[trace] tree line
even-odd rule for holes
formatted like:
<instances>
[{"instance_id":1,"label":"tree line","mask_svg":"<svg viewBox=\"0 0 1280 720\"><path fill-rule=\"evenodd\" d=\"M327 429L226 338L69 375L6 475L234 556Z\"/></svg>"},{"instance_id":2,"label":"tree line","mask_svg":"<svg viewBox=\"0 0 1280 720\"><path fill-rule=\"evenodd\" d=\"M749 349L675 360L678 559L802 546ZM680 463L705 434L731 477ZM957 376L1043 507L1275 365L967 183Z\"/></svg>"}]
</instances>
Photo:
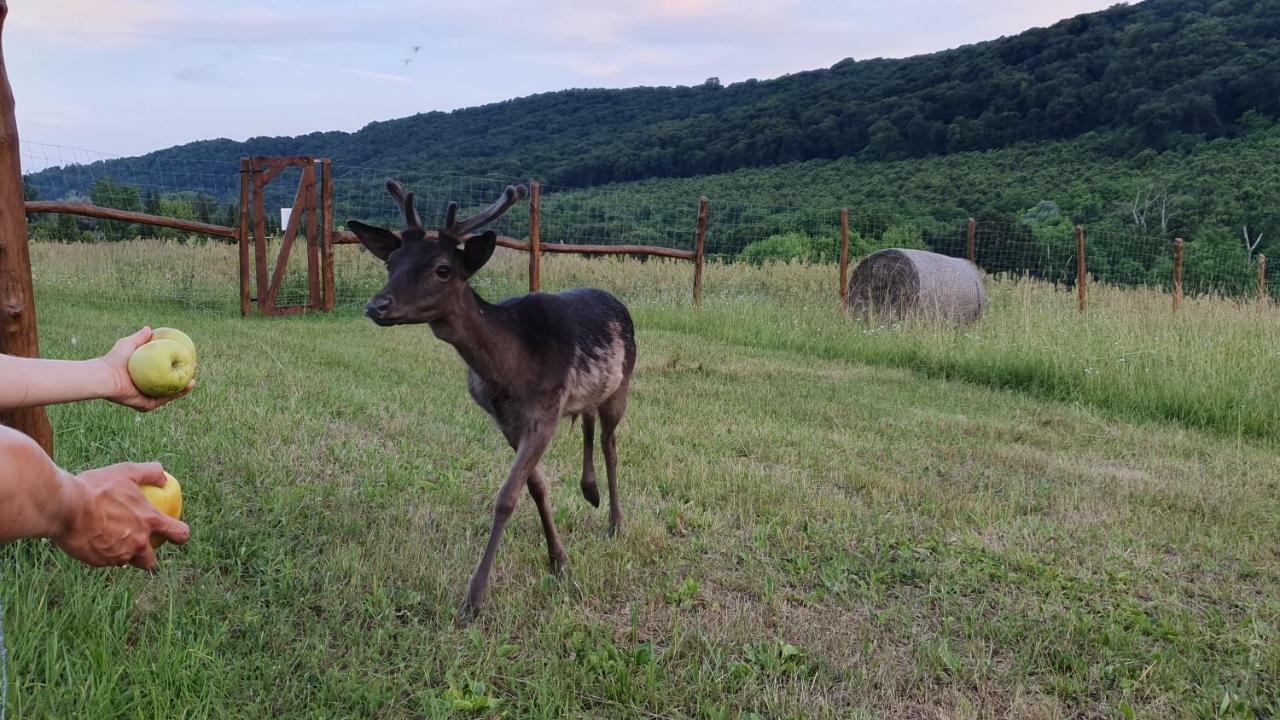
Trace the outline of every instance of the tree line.
<instances>
[{"instance_id":1,"label":"tree line","mask_svg":"<svg viewBox=\"0 0 1280 720\"><path fill-rule=\"evenodd\" d=\"M433 112L373 123L354 133L326 132L301 136L202 141L83 169L82 175L127 177L142 185L155 185L170 160L234 163L246 155L309 155L329 157L342 165L494 177L536 177L555 185L584 186L661 177L689 177L803 161L855 157L868 162L939 156L1075 138L1094 131L1108 134L1110 156L1127 161L1143 151L1161 152L1216 138L1233 138L1248 131L1250 118L1280 118L1280 3L1245 0L1149 0L1077 17L1013 36L906 59L845 60L828 68L724 85L714 78L699 86L565 90L450 112ZM44 193L53 190L54 180L36 172L31 182Z\"/></svg>"}]
</instances>

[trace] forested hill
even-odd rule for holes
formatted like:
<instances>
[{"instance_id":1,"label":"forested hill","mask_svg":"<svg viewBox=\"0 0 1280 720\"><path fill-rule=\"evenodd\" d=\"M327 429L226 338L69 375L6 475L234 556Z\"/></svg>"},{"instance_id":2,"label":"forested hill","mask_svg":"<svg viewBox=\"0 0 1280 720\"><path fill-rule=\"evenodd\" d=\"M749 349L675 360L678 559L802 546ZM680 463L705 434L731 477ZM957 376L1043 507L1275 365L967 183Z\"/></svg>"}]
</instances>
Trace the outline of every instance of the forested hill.
<instances>
[{"instance_id":1,"label":"forested hill","mask_svg":"<svg viewBox=\"0 0 1280 720\"><path fill-rule=\"evenodd\" d=\"M331 132L289 137L201 141L146 155L161 162L169 158L233 160L246 155L303 154L332 157L336 163L395 169L538 178L554 184L580 186L647 178L684 177L805 160L854 156L871 161L924 157L1075 137L1091 131L1106 131L1118 156L1239 133L1244 125L1280 117L1280 0L1151 0L1078 17L1009 37L905 60L844 60L830 68L722 86L713 79L700 86L552 92L453 112L434 112L371 124L355 133ZM38 174L29 180L38 191L43 184Z\"/></svg>"}]
</instances>

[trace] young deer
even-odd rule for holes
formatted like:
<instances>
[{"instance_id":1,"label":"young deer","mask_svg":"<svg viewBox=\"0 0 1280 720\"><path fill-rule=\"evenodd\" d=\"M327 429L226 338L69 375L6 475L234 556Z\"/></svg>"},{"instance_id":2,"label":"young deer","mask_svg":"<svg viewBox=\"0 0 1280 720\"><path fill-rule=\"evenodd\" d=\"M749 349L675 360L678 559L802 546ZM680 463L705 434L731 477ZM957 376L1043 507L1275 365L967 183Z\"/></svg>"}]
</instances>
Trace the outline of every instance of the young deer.
<instances>
[{"instance_id":1,"label":"young deer","mask_svg":"<svg viewBox=\"0 0 1280 720\"><path fill-rule=\"evenodd\" d=\"M373 254L387 263L388 283L367 305L365 314L380 326L427 323L438 338L454 346L469 368L468 389L475 402L493 417L517 456L496 498L491 535L480 563L471 580L462 612L467 619L478 612L485 596L491 567L506 524L526 483L538 510L548 547L552 572L558 575L568 560L554 524L547 482L539 465L562 417L581 417L584 443L581 488L584 497L596 508L600 501L592 458L595 422L599 419L609 487L609 533L614 534L623 528L617 481L616 430L626 410L629 385L637 356L633 324L627 308L607 291L578 288L558 294L533 293L491 305L476 294L467 281L490 259L497 241L493 230L472 234L528 195L525 186L507 187L502 197L488 208L465 220L457 220L458 203L449 203L443 228L426 232L414 207L414 196L399 183L389 179L388 188L404 215L407 227L398 234L353 220L347 226Z\"/></svg>"}]
</instances>

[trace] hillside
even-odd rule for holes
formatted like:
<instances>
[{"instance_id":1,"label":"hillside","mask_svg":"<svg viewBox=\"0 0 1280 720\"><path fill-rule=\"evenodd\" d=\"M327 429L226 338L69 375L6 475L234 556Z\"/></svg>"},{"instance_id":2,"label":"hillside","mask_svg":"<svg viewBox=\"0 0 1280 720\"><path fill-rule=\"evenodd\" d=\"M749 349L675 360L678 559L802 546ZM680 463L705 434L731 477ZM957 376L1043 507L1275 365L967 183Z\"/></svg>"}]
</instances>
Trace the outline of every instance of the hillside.
<instances>
[{"instance_id":1,"label":"hillside","mask_svg":"<svg viewBox=\"0 0 1280 720\"><path fill-rule=\"evenodd\" d=\"M1159 152L1195 141L1239 135L1249 111L1272 119L1280 115L1280 3L1239 0L1152 0L1066 20L1047 28L933 54L898 60L845 60L829 68L722 86L713 79L702 86L560 91L450 112L434 112L371 124L355 133L331 132L292 137L202 141L155 152L142 158L159 171L172 159L233 161L244 155L307 154L330 156L339 164L443 173L540 178L553 184L577 186L661 177L685 177L802 161L856 156L863 161L920 158L1073 138L1095 130L1111 134L1110 153L1120 158L1148 148ZM29 180L36 189L54 190L38 173ZM110 160L94 176L112 173Z\"/></svg>"},{"instance_id":2,"label":"hillside","mask_svg":"<svg viewBox=\"0 0 1280 720\"><path fill-rule=\"evenodd\" d=\"M1158 194L1167 199L1169 220L1159 234L1170 236L1229 232L1237 236L1245 224L1254 234L1272 229L1280 236L1280 211L1273 199L1280 197L1280 125L1259 120L1258 124L1238 138L1193 141L1160 152L1145 150L1121 161L1113 156L1116 135L1093 133L1068 141L1018 144L1004 149L870 163L856 158L811 161L690 178L656 179L603 186L591 192L623 192L678 200L707 195L718 205L743 203L783 213L790 209L850 207L867 222L884 222L894 218L954 223L968 217L1012 223L1026 220L1029 212L1045 201L1053 202L1063 218L1106 232L1134 231L1136 224L1131 212L1136 198L1143 204Z\"/></svg>"}]
</instances>

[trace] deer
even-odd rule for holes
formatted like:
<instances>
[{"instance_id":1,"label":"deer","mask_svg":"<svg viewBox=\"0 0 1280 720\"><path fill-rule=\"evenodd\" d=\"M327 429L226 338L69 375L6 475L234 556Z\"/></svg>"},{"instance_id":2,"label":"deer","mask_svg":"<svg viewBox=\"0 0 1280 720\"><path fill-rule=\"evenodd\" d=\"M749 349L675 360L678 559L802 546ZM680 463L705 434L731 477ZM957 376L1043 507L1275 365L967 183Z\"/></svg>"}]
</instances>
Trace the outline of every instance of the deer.
<instances>
[{"instance_id":1,"label":"deer","mask_svg":"<svg viewBox=\"0 0 1280 720\"><path fill-rule=\"evenodd\" d=\"M404 217L406 227L398 233L351 219L346 225L366 249L386 263L387 283L366 305L365 315L379 326L427 324L437 338L453 346L468 368L467 388L471 397L495 422L516 456L494 500L491 532L479 564L471 578L459 615L464 623L472 621L484 603L492 567L504 530L525 487L536 505L547 545L551 573L560 578L569 560L555 526L547 480L539 464L563 418L581 421L583 438L581 493L594 508L601 504L593 461L593 442L598 419L609 490L608 536L622 532L623 520L618 487L616 433L626 411L637 352L633 322L627 307L608 291L580 287L556 294L532 293L490 304L476 293L468 281L490 260L498 240L494 230L480 231L529 194L525 185L507 186L501 197L478 214L459 220L457 202L448 203L443 224L436 231L425 230L414 205L414 195L396 180L387 180L387 188Z\"/></svg>"}]
</instances>

